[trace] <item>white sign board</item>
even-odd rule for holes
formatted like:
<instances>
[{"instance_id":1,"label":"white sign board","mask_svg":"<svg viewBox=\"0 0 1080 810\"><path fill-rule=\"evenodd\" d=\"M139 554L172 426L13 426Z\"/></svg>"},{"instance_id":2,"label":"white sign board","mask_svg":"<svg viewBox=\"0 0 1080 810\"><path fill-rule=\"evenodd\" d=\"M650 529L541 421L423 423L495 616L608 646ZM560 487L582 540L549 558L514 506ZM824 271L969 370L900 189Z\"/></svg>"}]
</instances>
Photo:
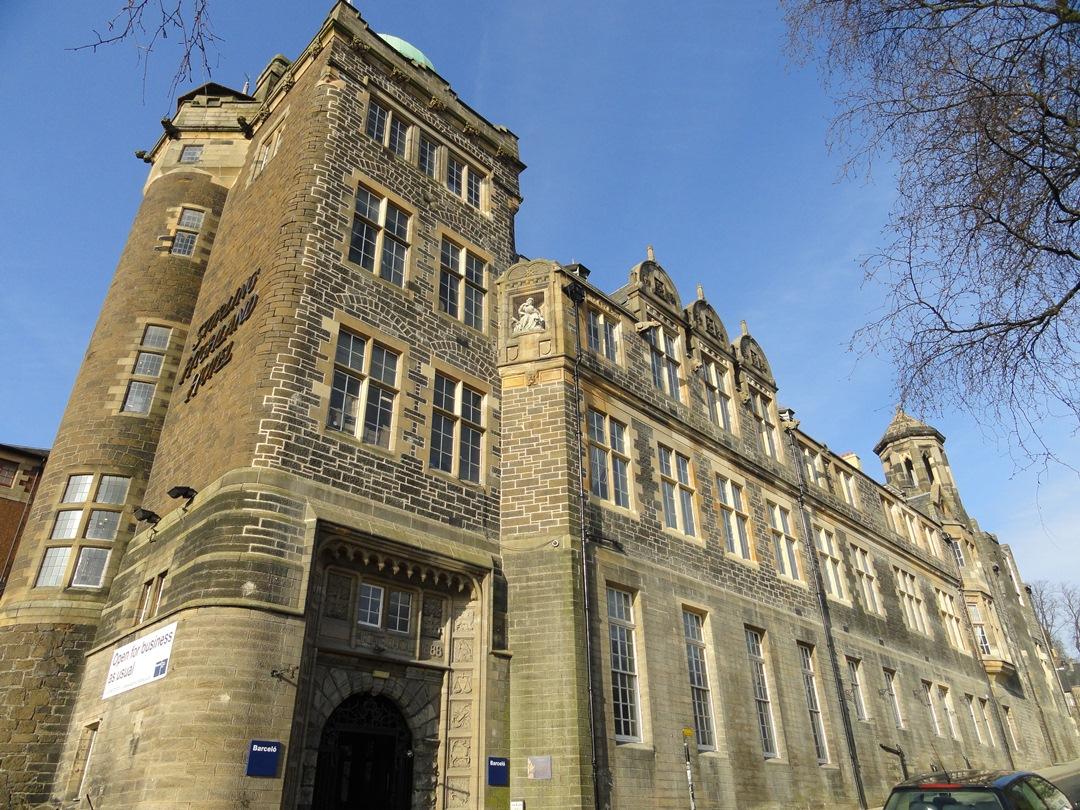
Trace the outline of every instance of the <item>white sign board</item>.
<instances>
[{"instance_id":1,"label":"white sign board","mask_svg":"<svg viewBox=\"0 0 1080 810\"><path fill-rule=\"evenodd\" d=\"M113 653L102 697L107 698L162 678L166 675L177 623L175 622L150 634L116 649Z\"/></svg>"}]
</instances>

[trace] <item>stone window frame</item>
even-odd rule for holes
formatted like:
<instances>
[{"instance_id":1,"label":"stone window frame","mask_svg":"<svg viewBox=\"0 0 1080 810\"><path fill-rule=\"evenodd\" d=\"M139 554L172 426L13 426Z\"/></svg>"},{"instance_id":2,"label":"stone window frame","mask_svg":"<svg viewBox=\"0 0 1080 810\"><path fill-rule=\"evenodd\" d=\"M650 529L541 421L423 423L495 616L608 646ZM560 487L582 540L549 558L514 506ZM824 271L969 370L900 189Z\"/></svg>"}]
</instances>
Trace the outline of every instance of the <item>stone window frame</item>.
<instances>
[{"instance_id":1,"label":"stone window frame","mask_svg":"<svg viewBox=\"0 0 1080 810\"><path fill-rule=\"evenodd\" d=\"M762 387L750 384L748 388L748 401L750 412L756 424L759 435L758 448L765 457L779 463L783 463L784 455L778 429L779 419L777 410L775 393L767 390Z\"/></svg>"},{"instance_id":2,"label":"stone window frame","mask_svg":"<svg viewBox=\"0 0 1080 810\"><path fill-rule=\"evenodd\" d=\"M810 484L827 492L830 491L828 474L826 468L825 457L821 450L806 443L799 443L800 458L798 460L802 466L806 481Z\"/></svg>"},{"instance_id":3,"label":"stone window frame","mask_svg":"<svg viewBox=\"0 0 1080 810\"><path fill-rule=\"evenodd\" d=\"M897 687L899 675L898 669L882 666L882 674L884 685L883 695L887 700L895 725L897 729L905 729L907 726L900 699L900 692Z\"/></svg>"},{"instance_id":4,"label":"stone window frame","mask_svg":"<svg viewBox=\"0 0 1080 810\"><path fill-rule=\"evenodd\" d=\"M206 143L189 143L187 144L182 144L177 156L177 163L181 165L196 165L202 161ZM191 154L195 155L193 159L185 159L186 156Z\"/></svg>"},{"instance_id":5,"label":"stone window frame","mask_svg":"<svg viewBox=\"0 0 1080 810\"><path fill-rule=\"evenodd\" d=\"M158 617L166 581L169 571L165 569L144 581L140 591L140 596L135 615L135 624L139 625Z\"/></svg>"},{"instance_id":6,"label":"stone window frame","mask_svg":"<svg viewBox=\"0 0 1080 810\"><path fill-rule=\"evenodd\" d=\"M253 152L252 164L248 179L248 185L261 175L267 166L280 150L289 110L287 107L265 135L261 136Z\"/></svg>"},{"instance_id":7,"label":"stone window frame","mask_svg":"<svg viewBox=\"0 0 1080 810\"><path fill-rule=\"evenodd\" d=\"M849 606L852 604L852 590L847 581L846 568L836 528L823 521L818 520L812 523L814 549L817 554L826 595L830 599ZM835 583L840 593L832 593L832 587Z\"/></svg>"},{"instance_id":8,"label":"stone window frame","mask_svg":"<svg viewBox=\"0 0 1080 810\"><path fill-rule=\"evenodd\" d=\"M862 659L854 656L845 656L848 673L848 678L852 705L855 711L855 716L858 721L870 723L872 718L868 710L863 689L862 666Z\"/></svg>"},{"instance_id":9,"label":"stone window frame","mask_svg":"<svg viewBox=\"0 0 1080 810\"><path fill-rule=\"evenodd\" d=\"M380 579L361 576L355 578L354 584L355 594L352 623L364 628L377 630L401 637L411 638L417 635L419 624L417 620L421 592L414 588L406 588L397 583L392 584ZM380 591L379 618L377 623L372 623L361 620L359 616L360 610L362 590L365 586ZM401 630L390 626L391 616L390 607L394 594L409 596L409 608L407 629Z\"/></svg>"},{"instance_id":10,"label":"stone window frame","mask_svg":"<svg viewBox=\"0 0 1080 810\"><path fill-rule=\"evenodd\" d=\"M731 435L738 435L734 388L734 373L732 363L728 360L720 358L710 351L700 350L700 369L702 382L705 392L705 404L710 422Z\"/></svg>"},{"instance_id":11,"label":"stone window frame","mask_svg":"<svg viewBox=\"0 0 1080 810\"><path fill-rule=\"evenodd\" d=\"M952 693L948 685L939 683L937 685L937 694L946 719L946 725L948 729L950 738L959 741L961 737L958 720L956 714Z\"/></svg>"},{"instance_id":12,"label":"stone window frame","mask_svg":"<svg viewBox=\"0 0 1080 810\"><path fill-rule=\"evenodd\" d=\"M833 463L836 470L841 496L846 504L854 509L859 510L859 505L858 486L856 482L856 477L855 472L844 469L842 464L838 464L834 458Z\"/></svg>"},{"instance_id":13,"label":"stone window frame","mask_svg":"<svg viewBox=\"0 0 1080 810\"><path fill-rule=\"evenodd\" d=\"M454 322L477 334L486 335L493 334L496 323L496 307L494 258L491 253L441 224L436 224L433 237L436 247L436 272L434 282L433 309L440 317ZM483 323L480 329L466 322L464 317L465 309L465 299L463 294L470 283L467 279L465 265L467 254L471 254L484 262L483 311ZM442 266L442 245L444 240L449 242L460 250L460 269L454 272L459 282L458 306L459 314L455 315L442 308L441 294Z\"/></svg>"},{"instance_id":14,"label":"stone window frame","mask_svg":"<svg viewBox=\"0 0 1080 810\"><path fill-rule=\"evenodd\" d=\"M804 689L804 696L809 718L818 766L830 765L831 759L823 705L819 688L815 658L815 644L797 640L796 644L800 659L800 668Z\"/></svg>"},{"instance_id":15,"label":"stone window frame","mask_svg":"<svg viewBox=\"0 0 1080 810\"><path fill-rule=\"evenodd\" d=\"M614 308L604 305L596 299L590 298L583 309L582 317L583 323L583 332L586 336L586 348L594 357L618 366L622 364L623 330L623 318Z\"/></svg>"},{"instance_id":16,"label":"stone window frame","mask_svg":"<svg viewBox=\"0 0 1080 810\"><path fill-rule=\"evenodd\" d=\"M858 591L862 597L865 612L882 619L886 616L886 612L880 589L879 579L870 550L870 545L854 542L848 542L853 562L851 567L854 573Z\"/></svg>"},{"instance_id":17,"label":"stone window frame","mask_svg":"<svg viewBox=\"0 0 1080 810\"><path fill-rule=\"evenodd\" d=\"M711 628L708 612L698 606L682 603L679 607L687 665L688 683L691 699L691 711L698 752L717 751L716 713L714 709L714 693L712 673L716 671L710 660L711 638ZM696 626L701 636L693 636L688 619L691 615L700 621ZM707 742L702 742L701 726L703 720L708 726ZM694 658L700 671L696 673ZM701 677L695 679L695 673Z\"/></svg>"},{"instance_id":18,"label":"stone window frame","mask_svg":"<svg viewBox=\"0 0 1080 810\"><path fill-rule=\"evenodd\" d=\"M450 144L428 127L417 123L417 116L403 111L401 105L380 92L369 92L365 102L361 132L365 138L379 144L380 148L411 166L439 185L451 196L484 215L490 217L491 170L469 157L464 157L461 149ZM369 134L369 120L373 103L387 114L381 139ZM390 137L394 120L402 120L406 128L406 142L402 153L391 149ZM435 146L434 162L430 173L421 162L420 147L421 139ZM450 182L451 158L462 166L461 188L456 192ZM474 203L474 189L477 193Z\"/></svg>"},{"instance_id":19,"label":"stone window frame","mask_svg":"<svg viewBox=\"0 0 1080 810\"><path fill-rule=\"evenodd\" d=\"M939 616L945 629L945 633L951 647L956 650L966 655L971 655L971 650L965 641L960 614L957 608L956 596L946 592L940 588L935 587L935 601Z\"/></svg>"},{"instance_id":20,"label":"stone window frame","mask_svg":"<svg viewBox=\"0 0 1080 810\"><path fill-rule=\"evenodd\" d=\"M806 564L802 559L803 541L797 533L798 529L794 521L794 511L791 503L770 493L766 500L766 510L770 545L776 565L777 575L787 582L796 584L809 588L806 578ZM776 510L783 510L787 515L786 526L778 526L780 515ZM789 568L790 562L793 558L797 569L793 576ZM784 552L783 559L780 558L780 550Z\"/></svg>"},{"instance_id":21,"label":"stone window frame","mask_svg":"<svg viewBox=\"0 0 1080 810\"><path fill-rule=\"evenodd\" d=\"M638 506L641 502L641 495L636 483L636 473L633 450L637 434L632 425L634 414L619 402L596 395L588 396L583 404L582 415L584 421L583 432L586 448L583 485L589 495L590 502L596 503L621 513L634 516L638 515ZM591 463L593 447L598 447L605 453L610 484L612 480L611 460L614 454L626 461L627 482L629 506L622 506L614 500L614 485L608 487L612 497L604 498L592 492L592 476ZM600 445L591 438L589 415L592 410L604 415L610 441L610 423L612 419L625 427L625 451L620 453L612 450L610 445Z\"/></svg>"},{"instance_id":22,"label":"stone window frame","mask_svg":"<svg viewBox=\"0 0 1080 810\"><path fill-rule=\"evenodd\" d=\"M1023 750L1017 733L1017 729L1011 711L1011 706L1005 704L1001 704L1002 713L1005 721L1005 725L1011 739L1013 747L1018 752Z\"/></svg>"},{"instance_id":23,"label":"stone window frame","mask_svg":"<svg viewBox=\"0 0 1080 810\"><path fill-rule=\"evenodd\" d=\"M981 745L986 745L976 712L975 704L976 696L971 693L964 693L964 702L968 710L969 718L974 729L977 742Z\"/></svg>"},{"instance_id":24,"label":"stone window frame","mask_svg":"<svg viewBox=\"0 0 1080 810\"><path fill-rule=\"evenodd\" d=\"M744 639L743 645L746 652L750 682L751 703L763 756L766 761L777 761L783 759L780 735L781 724L777 722L777 712L779 705L774 679L770 672L770 657L771 647L769 633L763 628L751 625L743 625Z\"/></svg>"},{"instance_id":25,"label":"stone window frame","mask_svg":"<svg viewBox=\"0 0 1080 810\"><path fill-rule=\"evenodd\" d=\"M645 347L645 359L650 371L650 377L654 389L680 404L686 404L687 398L683 389L686 383L684 373L687 358L685 348L685 339L680 330L664 324L660 324L646 329L642 335Z\"/></svg>"},{"instance_id":26,"label":"stone window frame","mask_svg":"<svg viewBox=\"0 0 1080 810\"><path fill-rule=\"evenodd\" d=\"M421 252L420 247L419 209L405 198L380 182L355 169L344 182L353 192L344 196L338 211L346 223L342 231L339 246L341 263L366 278L372 279L401 295L413 297L414 293L410 288L410 281L416 277L418 257ZM351 259L353 224L357 215L355 207L358 191L361 186L381 199L376 248L377 268L381 268L382 258L382 244L385 228L386 201L391 203L408 215L409 219L405 261L402 270L402 280L400 284L384 277L375 270L370 270L358 262Z\"/></svg>"},{"instance_id":27,"label":"stone window frame","mask_svg":"<svg viewBox=\"0 0 1080 810\"><path fill-rule=\"evenodd\" d=\"M378 451L394 453L397 447L397 440L401 425L402 396L407 365L405 352L401 345L387 340L379 333L369 328L354 328L344 325L335 330L332 346L328 346L330 365L327 381L328 392L322 423L325 433L352 441L363 447ZM352 430L345 429L344 423L340 428L331 426L330 414L335 388L335 382L339 374L357 382L355 423ZM391 392L390 424L386 430L386 443L365 440L364 434L372 389ZM344 333L364 342L362 368L358 368L337 361L338 350ZM377 378L371 372L376 347L396 355L393 383Z\"/></svg>"},{"instance_id":28,"label":"stone window frame","mask_svg":"<svg viewBox=\"0 0 1080 810\"><path fill-rule=\"evenodd\" d=\"M913 632L928 636L932 634L925 607L922 590L917 576L911 572L897 565L893 565L893 570L896 583L896 592L901 605L901 611L906 627Z\"/></svg>"},{"instance_id":29,"label":"stone window frame","mask_svg":"<svg viewBox=\"0 0 1080 810\"><path fill-rule=\"evenodd\" d=\"M721 533L721 546L726 557L757 568L759 563L754 522L751 510L747 478L722 463L714 464L713 481L716 488L715 496L717 515ZM738 551L728 547L729 529L731 517L741 518L744 522L749 555L744 556ZM720 480L724 480L740 489L742 504L741 509L727 503L726 495L721 494L724 490Z\"/></svg>"},{"instance_id":30,"label":"stone window frame","mask_svg":"<svg viewBox=\"0 0 1080 810\"><path fill-rule=\"evenodd\" d=\"M17 461L5 458L0 458L0 487L10 488L14 488L18 480L21 466Z\"/></svg>"},{"instance_id":31,"label":"stone window frame","mask_svg":"<svg viewBox=\"0 0 1080 810\"><path fill-rule=\"evenodd\" d=\"M76 801L77 805L81 805L84 796L97 738L100 731L101 717L84 725L73 757L72 767L67 780L67 787L66 791L68 799Z\"/></svg>"},{"instance_id":32,"label":"stone window frame","mask_svg":"<svg viewBox=\"0 0 1080 810\"><path fill-rule=\"evenodd\" d=\"M429 396L424 397L422 409L425 418L427 450L431 447L431 431L434 425L435 406L434 397L436 374L451 379L459 386L464 385L480 393L482 397L481 410L482 414L481 433L480 474L478 482L459 477L460 453L459 437L456 427L460 422L461 397L457 396L455 402L455 427L453 468L450 473L431 465L430 452L424 452L423 464L426 472L468 487L487 491L491 484L491 432L495 424L494 413L496 408L490 385L479 378L441 361L434 360L427 375Z\"/></svg>"},{"instance_id":33,"label":"stone window frame","mask_svg":"<svg viewBox=\"0 0 1080 810\"><path fill-rule=\"evenodd\" d=\"M979 703L979 715L982 720L986 736L986 745L991 748L995 748L996 746L990 715L989 706L990 695L983 696L976 696Z\"/></svg>"},{"instance_id":34,"label":"stone window frame","mask_svg":"<svg viewBox=\"0 0 1080 810\"><path fill-rule=\"evenodd\" d=\"M604 635L609 640L607 661L608 677L605 683L609 704L612 708L612 732L616 744L644 744L646 739L646 723L647 713L644 698L647 692L647 684L643 680L644 664L644 645L641 632L643 614L640 590L605 578L604 583L604 609L602 615ZM628 704L634 711L632 734L622 734L617 730L615 712L615 675L629 676L630 698L633 702ZM634 670L616 669L612 655L612 643L618 633L620 644L628 638L633 658ZM628 620L611 617L610 593L620 594L629 596L630 616Z\"/></svg>"},{"instance_id":35,"label":"stone window frame","mask_svg":"<svg viewBox=\"0 0 1080 810\"><path fill-rule=\"evenodd\" d=\"M327 422L332 394L337 344L340 332L344 330L376 342L397 352L399 356L398 381L403 384L411 363L412 351L408 344L339 309L335 309L332 317L323 318L323 328L329 336L325 342L321 341L315 375L323 381L313 384L313 392L318 398L315 408L309 412L317 415L319 433L328 439L342 442L354 448L389 458L398 458L409 444L404 437L403 398L401 393L405 388L398 386L391 422L389 448L363 442L359 434L336 430L329 427Z\"/></svg>"},{"instance_id":36,"label":"stone window frame","mask_svg":"<svg viewBox=\"0 0 1080 810\"><path fill-rule=\"evenodd\" d=\"M132 499L132 478L107 469L69 473L55 510L46 546L34 576L33 588L48 587L87 589L98 589L105 586L112 560L112 551L116 538L124 528L122 522L127 511L127 505ZM107 552L96 584L74 582L85 550ZM39 584L50 552L64 548L66 554L55 582L51 584ZM121 502L100 500L105 478L123 479L127 482ZM115 524L109 537L90 537L94 516L103 514L115 515ZM61 515L79 514L71 524L73 530L56 537ZM77 479L89 479L89 483L72 493L75 497L68 501L68 494Z\"/></svg>"},{"instance_id":37,"label":"stone window frame","mask_svg":"<svg viewBox=\"0 0 1080 810\"><path fill-rule=\"evenodd\" d=\"M213 215L212 210L205 206L185 202L178 206L170 207L167 212L166 233L163 246L171 256L196 261L203 261L207 250L203 245L203 237ZM197 227L189 222L184 222L185 214L190 213L200 214L201 218ZM180 236L186 237L183 244L188 245L187 238L191 239L186 250L178 250Z\"/></svg>"},{"instance_id":38,"label":"stone window frame","mask_svg":"<svg viewBox=\"0 0 1080 810\"><path fill-rule=\"evenodd\" d=\"M934 700L934 685L932 681L922 679L921 684L923 692L923 701L927 707L931 721L934 735L940 737L944 736L942 732L941 723L937 707Z\"/></svg>"},{"instance_id":39,"label":"stone window frame","mask_svg":"<svg viewBox=\"0 0 1080 810\"><path fill-rule=\"evenodd\" d=\"M124 370L120 385L114 389L116 397L114 415L130 418L143 419L155 416L163 416L173 391L166 385L161 385L162 380L169 382L175 377L176 367L186 336L186 329L180 324L153 318L138 318L133 326L132 349L117 362ZM147 411L125 410L132 387L132 382L152 387ZM155 376L138 371L140 354L152 354L161 355L162 359ZM163 348L155 343L147 343L147 334L150 326L170 330L167 344Z\"/></svg>"},{"instance_id":40,"label":"stone window frame","mask_svg":"<svg viewBox=\"0 0 1080 810\"><path fill-rule=\"evenodd\" d=\"M658 515L662 532L704 545L706 538L702 521L701 488L692 451L688 445L669 434L656 443L656 466L654 475L658 488L659 506ZM671 486L674 505L675 527L668 526L668 508L665 501L665 486ZM661 460L663 450L667 450L671 455L670 474L664 472ZM686 462L686 481L683 481L679 463L680 459ZM689 502L691 527L686 518L687 502Z\"/></svg>"}]
</instances>

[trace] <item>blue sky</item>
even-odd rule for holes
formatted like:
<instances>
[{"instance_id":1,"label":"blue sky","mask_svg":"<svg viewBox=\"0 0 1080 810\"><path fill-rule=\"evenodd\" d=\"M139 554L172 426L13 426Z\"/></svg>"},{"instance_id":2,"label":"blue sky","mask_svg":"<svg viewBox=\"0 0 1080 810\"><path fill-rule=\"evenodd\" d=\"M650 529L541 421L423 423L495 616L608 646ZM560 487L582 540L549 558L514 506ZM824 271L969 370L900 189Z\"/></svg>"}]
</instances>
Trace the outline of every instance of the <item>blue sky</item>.
<instances>
[{"instance_id":1,"label":"blue sky","mask_svg":"<svg viewBox=\"0 0 1080 810\"><path fill-rule=\"evenodd\" d=\"M650 243L688 301L699 282L733 334L744 318L768 355L780 387L780 402L795 408L805 430L839 452L855 450L872 476L882 477L871 449L893 416L893 389L887 366L846 351L851 334L879 306L879 290L862 284L861 258L883 243L881 230L894 196L888 164L877 165L873 177L839 181L840 156L828 154L825 135L832 108L813 69L791 66L783 51L786 34L778 10L766 0L686 1L659 15L655 2L476 0L467 4L374 0L357 6L374 29L403 37L424 51L462 99L521 138L524 204L517 218L518 252L588 265L598 286L609 291L621 286ZM154 52L146 80L133 44L77 54L65 49L88 41L121 0L63 5L13 0L0 4L0 97L6 102L0 149L8 157L0 200L0 345L6 396L0 397L0 442L49 446L136 208L148 168L131 154L152 145L174 104L167 92L176 58L170 43ZM947 413L931 420L948 438L947 448L968 510L1016 551L1024 578L1080 581L1075 539L1080 513L1076 475L1062 468L1047 470L1037 488L1035 472L1019 472L992 427ZM211 78L238 88L277 52L293 58L309 42L331 3L212 0L213 20L221 41ZM1064 458L1080 467L1078 440L1062 424L1049 429Z\"/></svg>"}]
</instances>

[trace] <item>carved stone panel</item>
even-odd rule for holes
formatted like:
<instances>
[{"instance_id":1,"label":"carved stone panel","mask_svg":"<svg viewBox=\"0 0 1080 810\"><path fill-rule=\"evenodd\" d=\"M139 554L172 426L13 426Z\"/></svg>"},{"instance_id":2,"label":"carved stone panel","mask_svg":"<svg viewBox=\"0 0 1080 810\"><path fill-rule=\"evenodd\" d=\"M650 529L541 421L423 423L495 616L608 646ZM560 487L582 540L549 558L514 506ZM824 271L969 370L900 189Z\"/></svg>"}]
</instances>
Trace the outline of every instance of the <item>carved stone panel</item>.
<instances>
[{"instance_id":1,"label":"carved stone panel","mask_svg":"<svg viewBox=\"0 0 1080 810\"><path fill-rule=\"evenodd\" d=\"M511 317L511 331L514 336L545 331L547 327L545 303L545 296L543 292L535 292L529 295L514 296L511 300L513 313Z\"/></svg>"}]
</instances>

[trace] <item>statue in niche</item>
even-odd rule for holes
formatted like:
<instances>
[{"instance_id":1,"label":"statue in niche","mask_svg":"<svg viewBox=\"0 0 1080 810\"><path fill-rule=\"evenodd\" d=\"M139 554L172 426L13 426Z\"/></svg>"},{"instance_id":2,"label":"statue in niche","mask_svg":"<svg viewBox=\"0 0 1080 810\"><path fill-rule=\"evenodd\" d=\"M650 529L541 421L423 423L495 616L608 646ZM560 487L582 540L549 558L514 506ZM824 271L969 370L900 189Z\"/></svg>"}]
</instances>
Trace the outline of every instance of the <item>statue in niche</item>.
<instances>
[{"instance_id":1,"label":"statue in niche","mask_svg":"<svg viewBox=\"0 0 1080 810\"><path fill-rule=\"evenodd\" d=\"M513 321L512 334L517 335L546 329L546 322L538 306L534 301L534 297L529 296L518 308L518 318Z\"/></svg>"}]
</instances>

